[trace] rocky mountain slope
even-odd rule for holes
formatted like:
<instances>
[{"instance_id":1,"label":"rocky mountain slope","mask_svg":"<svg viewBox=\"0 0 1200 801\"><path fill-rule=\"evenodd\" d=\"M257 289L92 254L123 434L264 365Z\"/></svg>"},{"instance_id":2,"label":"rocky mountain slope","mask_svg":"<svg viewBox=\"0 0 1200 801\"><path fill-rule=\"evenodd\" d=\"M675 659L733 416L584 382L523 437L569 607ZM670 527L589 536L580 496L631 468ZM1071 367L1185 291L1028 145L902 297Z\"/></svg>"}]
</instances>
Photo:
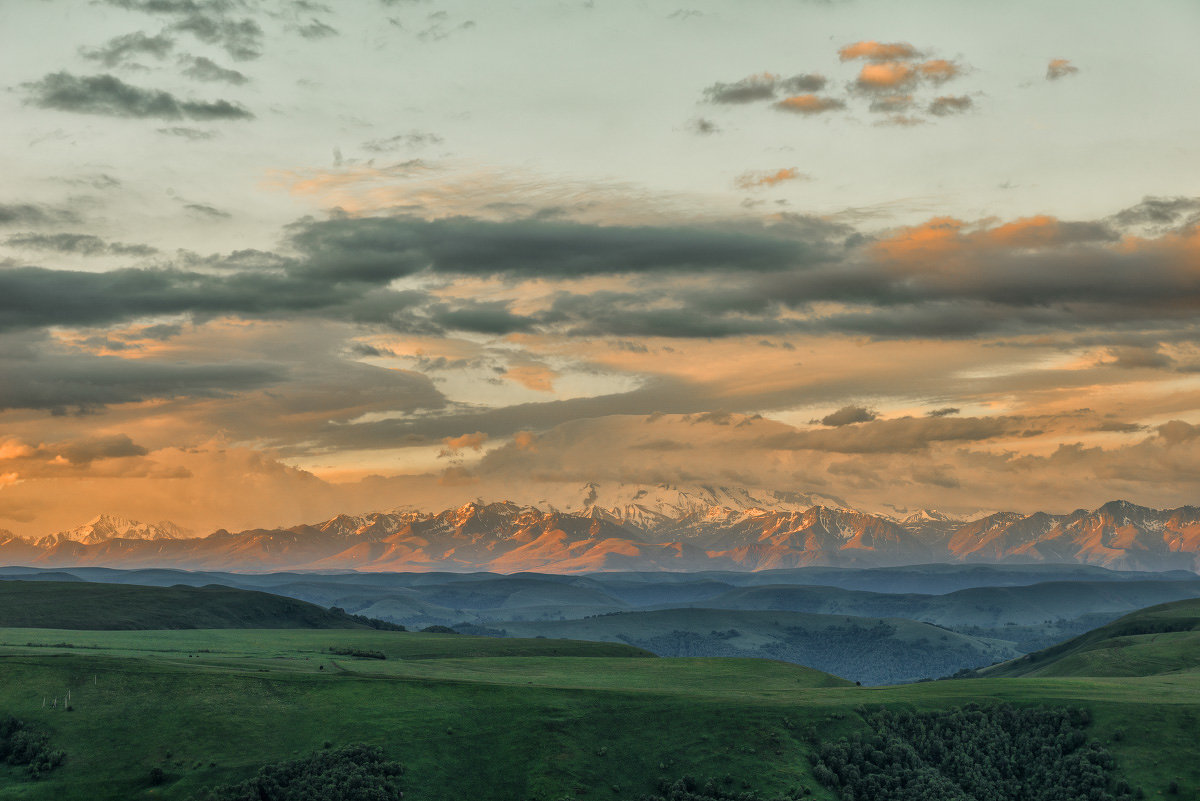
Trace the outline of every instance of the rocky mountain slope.
<instances>
[{"instance_id":1,"label":"rocky mountain slope","mask_svg":"<svg viewBox=\"0 0 1200 801\"><path fill-rule=\"evenodd\" d=\"M171 524L144 525L104 515L79 528L32 541L0 537L0 564L170 566L194 569L273 570L277 569L398 571L429 570L568 573L615 570L756 570L821 565L867 566L949 562L1072 562L1135 570L1195 569L1200 566L1200 508L1156 510L1121 501L1064 515L997 513L966 521L923 512L900 520L821 504L802 508L801 497L709 490L707 494L673 491L613 505L596 504L599 492L570 511L504 502L477 502L435 513L410 510L339 516L323 522L280 529L256 529L234 533L222 530L205 537L189 538Z\"/></svg>"}]
</instances>

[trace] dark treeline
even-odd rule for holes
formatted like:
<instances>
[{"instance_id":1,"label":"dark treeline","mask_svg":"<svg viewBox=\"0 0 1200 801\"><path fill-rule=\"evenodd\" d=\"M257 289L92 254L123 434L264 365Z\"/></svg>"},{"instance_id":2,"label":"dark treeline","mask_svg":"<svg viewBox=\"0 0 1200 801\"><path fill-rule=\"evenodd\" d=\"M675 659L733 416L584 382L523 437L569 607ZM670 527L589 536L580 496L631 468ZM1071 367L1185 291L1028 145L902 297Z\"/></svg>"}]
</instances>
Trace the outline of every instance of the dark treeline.
<instances>
[{"instance_id":1,"label":"dark treeline","mask_svg":"<svg viewBox=\"0 0 1200 801\"><path fill-rule=\"evenodd\" d=\"M381 748L363 745L352 745L333 750L318 752L308 757L266 766L253 778L240 784L217 787L199 798L205 801L398 801L404 797L399 781L404 768L398 763L386 760Z\"/></svg>"},{"instance_id":2,"label":"dark treeline","mask_svg":"<svg viewBox=\"0 0 1200 801\"><path fill-rule=\"evenodd\" d=\"M1091 722L1088 711L1071 709L1022 709L973 706L938 712L879 711L865 716L873 732L821 745L813 758L813 775L818 781L837 792L844 801L990 801L1129 801L1143 794L1112 778L1113 760L1107 751L1086 736L1084 729Z\"/></svg>"}]
</instances>

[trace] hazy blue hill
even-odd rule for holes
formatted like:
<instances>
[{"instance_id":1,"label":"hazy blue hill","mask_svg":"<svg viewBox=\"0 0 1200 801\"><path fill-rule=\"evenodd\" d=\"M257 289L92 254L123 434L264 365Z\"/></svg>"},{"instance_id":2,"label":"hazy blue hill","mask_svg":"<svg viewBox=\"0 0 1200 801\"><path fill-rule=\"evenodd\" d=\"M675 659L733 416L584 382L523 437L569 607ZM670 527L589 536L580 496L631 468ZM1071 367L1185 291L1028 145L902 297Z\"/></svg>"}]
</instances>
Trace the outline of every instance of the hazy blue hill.
<instances>
[{"instance_id":1,"label":"hazy blue hill","mask_svg":"<svg viewBox=\"0 0 1200 801\"><path fill-rule=\"evenodd\" d=\"M1150 676L1169 674L1200 672L1200 598L1153 606L1135 612L1070 640L983 671L987 677L1061 676L1072 677Z\"/></svg>"},{"instance_id":2,"label":"hazy blue hill","mask_svg":"<svg viewBox=\"0 0 1200 801\"><path fill-rule=\"evenodd\" d=\"M942 626L995 628L1008 625L1027 626L1060 619L1071 619L1086 615L1118 614L1154 604L1200 596L1200 578L1189 581L1060 581L1013 587L978 587L937 595L876 593L829 587L780 585L738 588L704 601L703 605L710 608L783 610L813 613L900 617L935 623Z\"/></svg>"},{"instance_id":3,"label":"hazy blue hill","mask_svg":"<svg viewBox=\"0 0 1200 801\"><path fill-rule=\"evenodd\" d=\"M210 628L367 628L346 614L336 612L299 600L263 593L213 585L199 588L183 586L163 587L76 582L0 580L0 627L93 630L180 629Z\"/></svg>"},{"instance_id":4,"label":"hazy blue hill","mask_svg":"<svg viewBox=\"0 0 1200 801\"><path fill-rule=\"evenodd\" d=\"M628 643L663 656L750 657L782 660L804 665L868 684L900 682L948 675L963 669L1006 659L1018 653L1010 642L970 636L912 620L808 614L795 612L731 610L689 608L657 611L608 614L584 620L498 623L509 636L539 636Z\"/></svg>"}]
</instances>

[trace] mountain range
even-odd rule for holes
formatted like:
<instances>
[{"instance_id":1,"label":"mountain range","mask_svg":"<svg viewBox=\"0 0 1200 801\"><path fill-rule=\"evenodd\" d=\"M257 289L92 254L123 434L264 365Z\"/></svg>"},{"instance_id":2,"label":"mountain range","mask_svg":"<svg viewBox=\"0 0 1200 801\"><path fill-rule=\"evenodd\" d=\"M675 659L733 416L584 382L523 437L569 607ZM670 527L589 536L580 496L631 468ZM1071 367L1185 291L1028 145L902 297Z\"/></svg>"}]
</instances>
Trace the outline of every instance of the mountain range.
<instances>
[{"instance_id":1,"label":"mountain range","mask_svg":"<svg viewBox=\"0 0 1200 801\"><path fill-rule=\"evenodd\" d=\"M359 515L340 515L319 523L274 529L222 530L196 538L170 523L143 524L104 514L75 529L28 540L0 530L0 563L46 566L85 565L231 570L487 571L505 573L533 571L564 573L622 570L762 570L816 565L879 566L941 562L1079 563L1139 571L1200 568L1200 507L1157 510L1118 500L1065 514L997 512L966 520L927 510L900 519L821 504L810 506L811 496L715 488L684 490L672 487L625 488L614 493L586 484L575 504L560 506L477 501L438 513L408 509Z\"/></svg>"}]
</instances>

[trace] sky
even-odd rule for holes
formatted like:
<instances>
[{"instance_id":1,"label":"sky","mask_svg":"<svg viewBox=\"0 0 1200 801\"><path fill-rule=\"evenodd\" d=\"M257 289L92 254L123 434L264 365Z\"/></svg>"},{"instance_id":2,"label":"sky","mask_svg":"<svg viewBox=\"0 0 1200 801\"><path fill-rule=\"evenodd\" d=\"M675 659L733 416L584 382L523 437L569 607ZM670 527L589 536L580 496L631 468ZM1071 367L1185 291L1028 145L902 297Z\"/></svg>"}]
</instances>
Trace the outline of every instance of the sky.
<instances>
[{"instance_id":1,"label":"sky","mask_svg":"<svg viewBox=\"0 0 1200 801\"><path fill-rule=\"evenodd\" d=\"M1196 46L1200 8L1193 0L1137 4L751 0L475 2L463 0L0 0L0 153L0 529L39 536L106 512L205 531L284 525L411 504L435 510L473 499L530 501L584 484L726 485L811 493L863 511L901 515L918 508L1065 512L1119 498L1163 508L1200 498L1200 112Z\"/></svg>"}]
</instances>

